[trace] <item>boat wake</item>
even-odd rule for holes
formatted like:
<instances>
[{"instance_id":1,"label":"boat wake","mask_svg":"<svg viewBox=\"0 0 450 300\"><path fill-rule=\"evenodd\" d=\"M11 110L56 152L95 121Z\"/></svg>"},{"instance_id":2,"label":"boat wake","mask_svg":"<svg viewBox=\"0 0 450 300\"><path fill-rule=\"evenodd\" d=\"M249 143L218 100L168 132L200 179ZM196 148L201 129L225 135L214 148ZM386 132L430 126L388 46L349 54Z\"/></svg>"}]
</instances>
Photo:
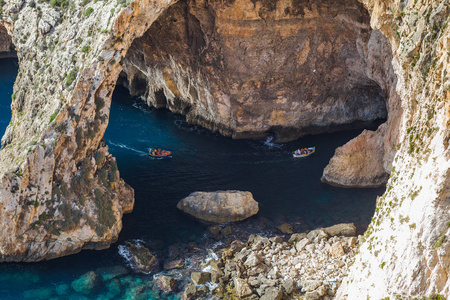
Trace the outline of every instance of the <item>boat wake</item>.
<instances>
[{"instance_id":1,"label":"boat wake","mask_svg":"<svg viewBox=\"0 0 450 300\"><path fill-rule=\"evenodd\" d=\"M266 140L265 142L264 140L264 145L270 148L281 148L284 146L281 144L276 144L271 142L275 139L274 138L273 136L268 136Z\"/></svg>"},{"instance_id":2,"label":"boat wake","mask_svg":"<svg viewBox=\"0 0 450 300\"><path fill-rule=\"evenodd\" d=\"M137 153L143 156L147 156L148 154L149 153L133 148L128 146L121 143L115 143L109 140L108 139L107 144L110 145L121 148L129 150Z\"/></svg>"}]
</instances>

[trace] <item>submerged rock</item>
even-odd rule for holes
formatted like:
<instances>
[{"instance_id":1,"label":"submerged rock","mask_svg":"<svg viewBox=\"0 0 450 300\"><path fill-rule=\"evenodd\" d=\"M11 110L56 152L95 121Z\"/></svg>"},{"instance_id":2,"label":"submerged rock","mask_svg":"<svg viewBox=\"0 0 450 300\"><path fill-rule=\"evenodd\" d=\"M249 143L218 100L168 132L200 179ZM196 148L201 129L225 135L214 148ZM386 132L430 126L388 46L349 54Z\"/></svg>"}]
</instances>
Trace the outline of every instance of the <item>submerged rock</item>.
<instances>
[{"instance_id":1,"label":"submerged rock","mask_svg":"<svg viewBox=\"0 0 450 300\"><path fill-rule=\"evenodd\" d=\"M187 197L183 199L177 204L177 208L194 217L206 221L220 223L241 221L254 215L259 211L258 203L253 198L252 194L249 192L231 190L229 191L203 192L196 192L192 193Z\"/></svg>"},{"instance_id":2,"label":"submerged rock","mask_svg":"<svg viewBox=\"0 0 450 300\"><path fill-rule=\"evenodd\" d=\"M149 249L143 246L138 244L128 243L126 246L132 257L133 262L139 270L146 272L154 272L158 271L159 267L159 261L155 256L150 253Z\"/></svg>"},{"instance_id":3,"label":"submerged rock","mask_svg":"<svg viewBox=\"0 0 450 300\"><path fill-rule=\"evenodd\" d=\"M84 274L79 278L78 279L73 281L71 285L71 286L75 291L80 293L89 294L95 287L97 283L98 278L97 274L93 271L91 271Z\"/></svg>"}]
</instances>

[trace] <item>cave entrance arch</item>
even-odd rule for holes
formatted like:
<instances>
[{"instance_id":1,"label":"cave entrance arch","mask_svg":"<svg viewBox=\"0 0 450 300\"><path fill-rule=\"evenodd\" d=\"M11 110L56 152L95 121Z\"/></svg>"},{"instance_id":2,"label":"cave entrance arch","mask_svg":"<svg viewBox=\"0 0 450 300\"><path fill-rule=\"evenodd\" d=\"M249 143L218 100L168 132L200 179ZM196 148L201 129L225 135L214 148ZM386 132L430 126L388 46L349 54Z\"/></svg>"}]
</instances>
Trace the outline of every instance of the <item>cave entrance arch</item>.
<instances>
[{"instance_id":1,"label":"cave entrance arch","mask_svg":"<svg viewBox=\"0 0 450 300\"><path fill-rule=\"evenodd\" d=\"M358 1L341 1L330 3L321 0L315 4L290 4L278 3L274 6L264 1L241 1L225 2L214 1L198 3L181 1L171 6L150 28L142 37L134 41L124 61L124 71L118 84L125 84L132 95L141 97L150 107L167 108L173 112L185 115L189 123L200 125L234 138L263 138L274 134L279 142L287 142L307 134L329 132L364 126L376 120L386 119L392 79L387 79L391 74L390 55L376 56L379 49L390 49L382 33L370 29L368 13ZM235 10L246 14L231 13Z\"/></svg>"},{"instance_id":2,"label":"cave entrance arch","mask_svg":"<svg viewBox=\"0 0 450 300\"><path fill-rule=\"evenodd\" d=\"M303 135L334 131L364 126L373 121L387 117L386 102L389 92L385 83L380 81L386 74L378 74L383 62L373 53L378 50L370 47L384 47L387 42L380 33L370 28L369 15L364 6L355 0L327 1L317 1L310 3L275 1L239 1L180 1L168 8L142 37L134 42L127 54L124 70L128 77L130 92L135 95L141 95L150 106L165 107L174 112L186 115L189 122L200 125L234 138L262 138L272 134L280 142L292 141Z\"/></svg>"}]
</instances>

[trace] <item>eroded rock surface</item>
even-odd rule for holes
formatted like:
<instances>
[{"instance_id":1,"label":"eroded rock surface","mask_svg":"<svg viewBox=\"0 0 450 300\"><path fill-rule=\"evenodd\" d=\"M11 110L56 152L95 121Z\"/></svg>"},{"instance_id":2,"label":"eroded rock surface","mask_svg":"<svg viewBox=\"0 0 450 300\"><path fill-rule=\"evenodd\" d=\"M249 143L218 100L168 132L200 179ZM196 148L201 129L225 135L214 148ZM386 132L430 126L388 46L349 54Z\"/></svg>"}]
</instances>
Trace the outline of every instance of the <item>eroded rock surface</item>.
<instances>
[{"instance_id":1,"label":"eroded rock surface","mask_svg":"<svg viewBox=\"0 0 450 300\"><path fill-rule=\"evenodd\" d=\"M177 205L178 209L198 219L210 222L220 223L241 221L254 215L259 211L258 202L256 202L250 192L236 191L218 191L216 192L196 192L192 193L187 197L181 200Z\"/></svg>"},{"instance_id":2,"label":"eroded rock surface","mask_svg":"<svg viewBox=\"0 0 450 300\"><path fill-rule=\"evenodd\" d=\"M355 262L350 269L348 279L343 282L338 293L338 299L369 299L439 297L450 297L449 260L450 246L448 240L450 229L448 225L450 172L449 134L450 118L449 110L450 96L449 65L450 32L448 24L450 17L450 1L407 1L362 0L371 15L371 26L380 30L388 39L393 51L393 64L398 80L396 89L401 98L402 116L398 119L399 137L397 145L398 152L393 160L392 170L385 194L378 199L374 217L366 233Z\"/></svg>"},{"instance_id":3,"label":"eroded rock surface","mask_svg":"<svg viewBox=\"0 0 450 300\"><path fill-rule=\"evenodd\" d=\"M175 112L185 114L189 122L198 124L235 138L260 138L272 134L280 141L292 140L306 134L333 131L386 117L385 94L376 79L369 75L370 71L368 44L371 40L372 32L368 23L369 17L363 7L358 2L349 0L329 1L250 1L246 0L226 1L180 1L159 18L145 35L134 42L125 59L125 71L128 76L131 92L142 95L149 105L157 107L166 107Z\"/></svg>"},{"instance_id":4,"label":"eroded rock surface","mask_svg":"<svg viewBox=\"0 0 450 300\"><path fill-rule=\"evenodd\" d=\"M123 64L123 58L131 42L143 33L158 16L173 2L149 0L130 2L127 6L115 1L97 2L69 1L52 5L45 1L16 1L8 0L3 2L0 17L0 27L6 29L17 49L19 69L12 98L12 119L3 137L0 156L0 261L38 261L78 252L82 249L103 249L116 240L122 226L122 214L132 210L134 202L134 191L120 178L115 158L111 156L102 140L108 121L111 95Z\"/></svg>"},{"instance_id":5,"label":"eroded rock surface","mask_svg":"<svg viewBox=\"0 0 450 300\"><path fill-rule=\"evenodd\" d=\"M4 53L11 53L14 49L14 45L13 45L11 36L8 33L5 27L0 23L0 57L4 56Z\"/></svg>"},{"instance_id":6,"label":"eroded rock surface","mask_svg":"<svg viewBox=\"0 0 450 300\"><path fill-rule=\"evenodd\" d=\"M386 124L382 124L377 131L372 131L366 130L358 136L347 143L343 146L336 149L335 155L331 159L324 171L321 179L322 181L336 186L365 188L372 187L379 187L385 185L389 176L383 165L384 155L384 140L385 132L387 128Z\"/></svg>"}]
</instances>

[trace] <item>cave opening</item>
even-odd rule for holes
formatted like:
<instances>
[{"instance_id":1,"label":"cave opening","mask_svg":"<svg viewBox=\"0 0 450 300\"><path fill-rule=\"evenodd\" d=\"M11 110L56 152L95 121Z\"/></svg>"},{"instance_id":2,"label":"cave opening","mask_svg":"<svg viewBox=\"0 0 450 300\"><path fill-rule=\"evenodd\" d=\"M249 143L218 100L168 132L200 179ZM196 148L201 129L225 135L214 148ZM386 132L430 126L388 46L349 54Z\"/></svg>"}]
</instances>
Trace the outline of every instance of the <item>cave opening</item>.
<instances>
[{"instance_id":1,"label":"cave opening","mask_svg":"<svg viewBox=\"0 0 450 300\"><path fill-rule=\"evenodd\" d=\"M124 71L128 79L130 92L134 95L140 95L149 106L164 107L176 113L184 114L190 123L197 124L230 137L264 139L272 135L276 142L288 142L308 134L316 134L364 127L378 120L385 121L387 117L390 86L386 79L389 75L390 54L378 55L389 47L382 34L370 28L368 11L356 0L326 1L317 1L313 3L252 1L236 1L179 1L162 14L144 35L133 43L125 60Z\"/></svg>"},{"instance_id":2,"label":"cave opening","mask_svg":"<svg viewBox=\"0 0 450 300\"><path fill-rule=\"evenodd\" d=\"M281 3L271 6L265 1L224 1L197 2L181 1L173 5L155 21L144 36L134 41L124 61L124 70L119 79L113 99L110 121L105 137L111 153L117 157L122 177L136 190L136 210L160 222L148 237L176 236L191 225L202 233L205 229L176 210L176 203L191 192L198 190L238 189L251 191L260 203L260 222L271 223L275 229L283 219L308 229L342 222L356 222L359 234L364 231L374 211L376 196L384 193L384 184L374 184L378 189L340 189L319 182L322 172L337 148L361 133L362 127L374 130L387 119L393 82L390 49L387 41L381 33L370 28L368 12L358 1L343 0L331 3L324 1L309 3ZM316 145L321 149L311 162L291 162L291 151L302 146ZM157 147L173 151L175 156L169 161L152 161L147 154L148 149ZM298 168L308 170L312 178L299 184ZM133 217L124 216L124 232L135 233L140 229L127 225ZM127 126L130 133L125 140L115 134ZM197 230L190 230L192 235L180 234L193 240ZM153 197L166 200L155 205ZM174 177L165 183L161 176ZM383 168L380 181L386 180ZM304 219L305 211L314 212ZM252 154L261 151L256 159ZM247 165L261 165L255 169ZM284 199L274 204L273 199ZM244 140L233 141L224 137ZM336 213L336 206L343 208Z\"/></svg>"}]
</instances>

